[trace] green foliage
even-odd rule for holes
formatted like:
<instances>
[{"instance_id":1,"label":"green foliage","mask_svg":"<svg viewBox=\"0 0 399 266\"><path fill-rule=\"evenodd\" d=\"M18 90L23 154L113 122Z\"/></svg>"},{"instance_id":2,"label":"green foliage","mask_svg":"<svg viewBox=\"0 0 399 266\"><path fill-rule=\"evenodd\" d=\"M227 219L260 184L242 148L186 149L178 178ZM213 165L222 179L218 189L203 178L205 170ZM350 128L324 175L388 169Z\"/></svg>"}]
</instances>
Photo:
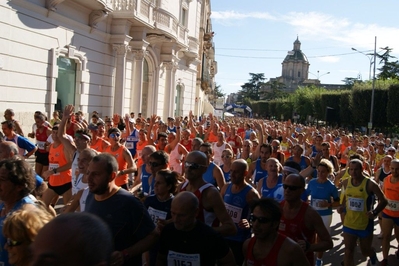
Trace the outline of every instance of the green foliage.
<instances>
[{"instance_id":1,"label":"green foliage","mask_svg":"<svg viewBox=\"0 0 399 266\"><path fill-rule=\"evenodd\" d=\"M341 95L339 103L339 112L340 120L343 125L352 125L354 122L352 116L353 118L352 109L352 92L350 91L345 91L341 93Z\"/></svg>"},{"instance_id":2,"label":"green foliage","mask_svg":"<svg viewBox=\"0 0 399 266\"><path fill-rule=\"evenodd\" d=\"M306 117L310 115L318 120L325 120L326 116L326 107L334 108L335 117L331 121L343 126L362 126L366 127L370 118L370 112L372 88L372 82L366 82L355 82L351 90L344 90L334 91L328 90L314 86L300 87L293 93L283 98L264 101L248 101L247 104L252 107L254 113L258 113L262 117L275 117L280 120L282 114L285 120L291 118L294 113L300 114L300 122L305 122ZM399 98L399 81L394 79L388 80L375 80L373 126L381 128L398 125L399 123L399 104L396 103Z\"/></svg>"},{"instance_id":3,"label":"green foliage","mask_svg":"<svg viewBox=\"0 0 399 266\"><path fill-rule=\"evenodd\" d=\"M399 106L398 102L399 96L399 84L394 84L389 87L388 92L387 114L387 119L390 124L398 126L399 124Z\"/></svg>"},{"instance_id":4,"label":"green foliage","mask_svg":"<svg viewBox=\"0 0 399 266\"><path fill-rule=\"evenodd\" d=\"M335 115L336 116L333 116L330 122L336 123L340 124L340 115L339 115L341 95L343 93L340 91L327 91L321 95L321 108L323 112L321 116L323 119L321 120L327 120L325 119L326 115L326 109L328 108L332 108Z\"/></svg>"},{"instance_id":5,"label":"green foliage","mask_svg":"<svg viewBox=\"0 0 399 266\"><path fill-rule=\"evenodd\" d=\"M357 78L347 77L346 76L344 80L342 80L345 84L345 88L348 89L352 89L355 84L357 83L361 83L363 81L361 81Z\"/></svg>"},{"instance_id":6,"label":"green foliage","mask_svg":"<svg viewBox=\"0 0 399 266\"><path fill-rule=\"evenodd\" d=\"M260 95L259 95L261 88L265 85L264 81L267 79L264 77L264 73L248 73L251 77L249 81L243 85L241 87L240 93L242 93L243 97L251 100L255 100L256 101L260 99Z\"/></svg>"},{"instance_id":7,"label":"green foliage","mask_svg":"<svg viewBox=\"0 0 399 266\"><path fill-rule=\"evenodd\" d=\"M380 68L377 69L381 72L377 75L378 78L383 80L392 79L399 79L399 62L398 60L394 61L390 61L391 59L395 59L396 57L390 55L393 49L388 47L380 48L385 52L382 54L376 54L377 58L380 60L379 63L384 65Z\"/></svg>"},{"instance_id":8,"label":"green foliage","mask_svg":"<svg viewBox=\"0 0 399 266\"><path fill-rule=\"evenodd\" d=\"M271 100L281 98L283 98L287 96L287 94L282 91L286 88L284 87L286 87L284 83L282 83L277 80L273 80L265 84L264 88L267 90L262 94L263 98L267 100Z\"/></svg>"},{"instance_id":9,"label":"green foliage","mask_svg":"<svg viewBox=\"0 0 399 266\"><path fill-rule=\"evenodd\" d=\"M294 104L295 111L303 117L310 115L315 116L320 119L322 117L318 117L323 113L320 103L322 93L326 91L326 89L312 85L312 86L303 87L299 87L293 94Z\"/></svg>"},{"instance_id":10,"label":"green foliage","mask_svg":"<svg viewBox=\"0 0 399 266\"><path fill-rule=\"evenodd\" d=\"M225 92L224 94L222 88L221 90L221 85L219 85L216 83L215 82L215 87L213 93L215 97L216 95L216 98L223 97L225 96Z\"/></svg>"}]
</instances>

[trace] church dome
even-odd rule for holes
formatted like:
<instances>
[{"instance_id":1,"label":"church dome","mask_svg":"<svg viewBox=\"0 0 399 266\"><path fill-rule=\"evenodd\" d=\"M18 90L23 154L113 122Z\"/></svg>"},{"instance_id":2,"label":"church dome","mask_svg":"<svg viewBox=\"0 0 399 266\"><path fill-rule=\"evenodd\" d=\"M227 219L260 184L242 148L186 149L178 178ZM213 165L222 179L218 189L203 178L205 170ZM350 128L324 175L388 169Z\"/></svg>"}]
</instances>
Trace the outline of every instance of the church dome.
<instances>
[{"instance_id":1,"label":"church dome","mask_svg":"<svg viewBox=\"0 0 399 266\"><path fill-rule=\"evenodd\" d=\"M300 61L308 63L309 62L305 54L300 50L301 43L298 38L295 40L293 50L288 52L288 53L283 62L296 61Z\"/></svg>"}]
</instances>

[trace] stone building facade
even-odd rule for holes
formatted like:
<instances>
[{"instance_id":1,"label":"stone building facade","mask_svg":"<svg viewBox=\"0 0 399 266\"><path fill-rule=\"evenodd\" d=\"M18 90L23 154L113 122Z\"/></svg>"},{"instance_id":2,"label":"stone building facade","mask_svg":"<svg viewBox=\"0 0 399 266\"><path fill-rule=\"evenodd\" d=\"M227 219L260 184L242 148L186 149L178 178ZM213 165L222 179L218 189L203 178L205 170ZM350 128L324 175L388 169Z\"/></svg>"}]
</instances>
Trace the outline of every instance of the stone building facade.
<instances>
[{"instance_id":1,"label":"stone building facade","mask_svg":"<svg viewBox=\"0 0 399 266\"><path fill-rule=\"evenodd\" d=\"M62 110L66 104L71 104L85 113L96 111L103 115L121 114L133 112L149 116L155 113L164 118L177 115L187 115L191 109L196 114L202 114L207 96L212 90L217 69L214 53L210 0L0 0L0 89L2 93L0 104L4 109L13 108L17 115L17 119L27 126L31 125L33 113L38 110L50 114L55 110Z\"/></svg>"}]
</instances>

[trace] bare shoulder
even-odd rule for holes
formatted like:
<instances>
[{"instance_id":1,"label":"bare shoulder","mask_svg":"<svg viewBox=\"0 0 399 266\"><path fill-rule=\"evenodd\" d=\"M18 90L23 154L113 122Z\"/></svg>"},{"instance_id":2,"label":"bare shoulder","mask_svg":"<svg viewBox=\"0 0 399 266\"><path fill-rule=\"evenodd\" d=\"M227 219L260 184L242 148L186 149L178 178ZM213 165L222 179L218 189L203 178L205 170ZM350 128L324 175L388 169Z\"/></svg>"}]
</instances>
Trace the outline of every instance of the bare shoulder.
<instances>
[{"instance_id":1,"label":"bare shoulder","mask_svg":"<svg viewBox=\"0 0 399 266\"><path fill-rule=\"evenodd\" d=\"M216 205L221 202L223 202L222 197L220 193L217 189L216 187L212 186L203 191L202 194L202 199L203 206L207 209L212 208L212 206Z\"/></svg>"},{"instance_id":2,"label":"bare shoulder","mask_svg":"<svg viewBox=\"0 0 399 266\"><path fill-rule=\"evenodd\" d=\"M318 213L312 206L308 205L308 206L305 213L305 218L306 226L309 228L313 228L318 224L322 223L322 221L321 217Z\"/></svg>"},{"instance_id":3,"label":"bare shoulder","mask_svg":"<svg viewBox=\"0 0 399 266\"><path fill-rule=\"evenodd\" d=\"M309 265L305 254L301 247L295 242L291 239L287 237L286 237L280 249L278 256L278 265ZM291 254L288 257L287 254Z\"/></svg>"}]
</instances>

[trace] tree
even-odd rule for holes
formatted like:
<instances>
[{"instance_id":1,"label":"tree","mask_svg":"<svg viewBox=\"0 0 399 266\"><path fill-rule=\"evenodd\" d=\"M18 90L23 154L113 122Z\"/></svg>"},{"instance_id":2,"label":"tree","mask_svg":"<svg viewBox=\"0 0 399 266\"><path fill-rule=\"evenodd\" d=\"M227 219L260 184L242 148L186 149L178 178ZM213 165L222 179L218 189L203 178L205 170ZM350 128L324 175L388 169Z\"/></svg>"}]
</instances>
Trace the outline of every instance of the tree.
<instances>
[{"instance_id":1,"label":"tree","mask_svg":"<svg viewBox=\"0 0 399 266\"><path fill-rule=\"evenodd\" d=\"M215 82L215 87L213 93L216 98L223 97L225 96L225 92L224 94L222 88L221 90L221 85L219 85L216 83Z\"/></svg>"},{"instance_id":2,"label":"tree","mask_svg":"<svg viewBox=\"0 0 399 266\"><path fill-rule=\"evenodd\" d=\"M362 81L357 78L346 77L344 78L346 79L342 80L345 84L345 88L350 89L352 89L355 83L362 83L360 82Z\"/></svg>"},{"instance_id":3,"label":"tree","mask_svg":"<svg viewBox=\"0 0 399 266\"><path fill-rule=\"evenodd\" d=\"M267 79L264 77L264 73L248 73L251 77L248 82L241 86L241 92L244 98L247 98L251 100L255 100L256 101L260 99L260 95L259 95L261 88L265 85L264 81Z\"/></svg>"},{"instance_id":4,"label":"tree","mask_svg":"<svg viewBox=\"0 0 399 266\"><path fill-rule=\"evenodd\" d=\"M385 51L382 55L378 54L375 56L380 60L379 64L383 64L381 68L377 69L381 72L376 76L380 79L386 80L389 79L399 79L399 61L397 60L392 62L388 61L391 59L395 59L396 57L390 55L393 49L388 47L380 48Z\"/></svg>"},{"instance_id":5,"label":"tree","mask_svg":"<svg viewBox=\"0 0 399 266\"><path fill-rule=\"evenodd\" d=\"M263 98L267 100L271 100L281 98L283 98L287 96L287 94L283 92L284 87L285 89L285 84L278 81L279 80L274 80L267 83L266 82L265 88L266 86L266 91L262 92L262 96L265 96L261 98Z\"/></svg>"}]
</instances>

